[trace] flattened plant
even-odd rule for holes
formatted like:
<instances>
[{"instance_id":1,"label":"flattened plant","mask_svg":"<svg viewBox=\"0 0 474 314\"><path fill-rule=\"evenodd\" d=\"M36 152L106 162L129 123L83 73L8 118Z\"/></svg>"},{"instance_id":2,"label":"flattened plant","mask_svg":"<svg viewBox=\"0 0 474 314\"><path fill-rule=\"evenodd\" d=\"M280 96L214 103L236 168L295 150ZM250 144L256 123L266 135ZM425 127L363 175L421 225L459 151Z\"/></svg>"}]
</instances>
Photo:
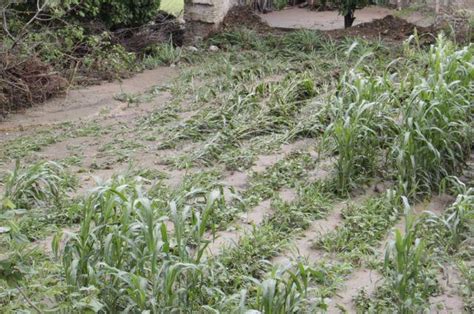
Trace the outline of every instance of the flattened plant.
<instances>
[{"instance_id":1,"label":"flattened plant","mask_svg":"<svg viewBox=\"0 0 474 314\"><path fill-rule=\"evenodd\" d=\"M17 159L14 170L8 174L4 180L5 190L1 200L1 208L6 209L29 209L35 206L43 206L48 204L55 205L60 205L62 199L65 195L66 191L74 186L75 182L74 178L67 174L61 165L52 161L46 162L39 162L27 167L22 167Z\"/></svg>"}]
</instances>

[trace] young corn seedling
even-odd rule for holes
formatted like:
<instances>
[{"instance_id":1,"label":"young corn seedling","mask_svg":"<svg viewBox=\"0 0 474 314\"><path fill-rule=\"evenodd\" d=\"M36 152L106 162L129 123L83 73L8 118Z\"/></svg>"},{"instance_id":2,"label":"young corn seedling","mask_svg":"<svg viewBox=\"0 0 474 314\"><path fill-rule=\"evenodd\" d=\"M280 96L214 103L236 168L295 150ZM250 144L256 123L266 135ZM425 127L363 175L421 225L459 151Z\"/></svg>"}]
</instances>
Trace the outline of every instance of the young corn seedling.
<instances>
[{"instance_id":1,"label":"young corn seedling","mask_svg":"<svg viewBox=\"0 0 474 314\"><path fill-rule=\"evenodd\" d=\"M454 203L441 214L439 215L432 212L427 212L428 216L426 220L427 235L433 235L429 240L431 245L438 247L442 247L448 254L452 254L456 253L465 241L469 239L472 232L472 227L474 219L474 188L468 188L463 184L459 185L458 189L462 189L458 195Z\"/></svg>"},{"instance_id":2,"label":"young corn seedling","mask_svg":"<svg viewBox=\"0 0 474 314\"><path fill-rule=\"evenodd\" d=\"M202 260L208 241L204 240L216 202L221 198L219 190L208 193L200 190L193 190L170 202L168 208L161 208L162 202L151 199L143 191L139 182L118 178L96 189L86 200L83 205L83 217L79 232L66 243L63 255L63 264L66 280L72 292L80 293L85 287L96 287L100 292L96 301L108 311L144 311L148 310L153 312L196 309L199 304L205 304L207 279L212 277L212 272Z\"/></svg>"},{"instance_id":3,"label":"young corn seedling","mask_svg":"<svg viewBox=\"0 0 474 314\"><path fill-rule=\"evenodd\" d=\"M336 164L337 186L340 194L347 194L364 177L371 177L377 169L377 156L381 149L385 134L390 134L390 130L394 128L394 122L390 117L389 105L392 88L389 77L371 77L352 71L342 79L338 93L328 109L333 121L327 128L325 134L325 144L333 143L338 155Z\"/></svg>"},{"instance_id":4,"label":"young corn seedling","mask_svg":"<svg viewBox=\"0 0 474 314\"><path fill-rule=\"evenodd\" d=\"M67 175L62 166L54 162L40 162L27 167L21 167L18 159L14 170L7 175L4 181L5 189L4 193L1 199L1 208L6 209L29 209L35 206L43 206L49 204L59 206L66 192L66 190L73 187L75 183L73 178Z\"/></svg>"},{"instance_id":5,"label":"young corn seedling","mask_svg":"<svg viewBox=\"0 0 474 314\"><path fill-rule=\"evenodd\" d=\"M311 284L315 278L319 278L320 272L298 261L294 267L288 266L279 269L275 267L270 273L267 279L260 281L253 279L257 289L255 298L250 300L245 300L246 295L244 293L241 301L240 312L245 313L248 307L261 313L297 313L303 311L309 311L311 308L316 309L316 302L309 297L312 290ZM245 306L246 302L249 305Z\"/></svg>"},{"instance_id":6,"label":"young corn seedling","mask_svg":"<svg viewBox=\"0 0 474 314\"><path fill-rule=\"evenodd\" d=\"M399 313L410 313L420 311L426 308L427 300L432 291L432 283L428 277L426 270L428 262L427 258L429 254L426 247L425 241L416 237L415 227L417 223L406 198L403 197L405 206L405 230L403 235L399 229L395 230L395 239L388 245L386 250L384 267L386 275L386 281L392 292L393 301L396 305Z\"/></svg>"}]
</instances>

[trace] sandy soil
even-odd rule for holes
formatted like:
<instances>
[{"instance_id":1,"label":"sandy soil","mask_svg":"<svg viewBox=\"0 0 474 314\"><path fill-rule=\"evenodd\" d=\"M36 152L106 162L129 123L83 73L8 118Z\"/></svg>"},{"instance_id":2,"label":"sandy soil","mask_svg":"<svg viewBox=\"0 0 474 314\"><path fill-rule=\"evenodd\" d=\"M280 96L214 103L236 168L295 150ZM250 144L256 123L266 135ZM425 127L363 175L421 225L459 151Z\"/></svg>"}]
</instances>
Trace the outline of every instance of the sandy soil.
<instances>
[{"instance_id":1,"label":"sandy soil","mask_svg":"<svg viewBox=\"0 0 474 314\"><path fill-rule=\"evenodd\" d=\"M126 79L121 82L111 82L84 88L71 89L64 97L54 98L43 105L27 109L20 113L12 114L8 116L7 120L0 123L0 132L10 131L29 128L35 126L51 124L90 118L101 112L101 110L114 110L125 104L114 99L114 96L121 93L139 93L144 92L154 86L168 83L172 78L176 77L178 72L175 68L167 67L160 67L156 69L145 71L129 79ZM124 118L118 115L119 112L114 114L119 118Z\"/></svg>"},{"instance_id":2,"label":"sandy soil","mask_svg":"<svg viewBox=\"0 0 474 314\"><path fill-rule=\"evenodd\" d=\"M312 11L295 7L279 11L275 11L267 14L261 14L260 17L272 27L287 29L296 29L303 28L319 30L332 30L344 28L344 18L336 11L328 11L322 12ZM373 21L373 20L383 18L394 13L394 11L386 8L371 6L360 10L357 10L355 15L356 19L354 25Z\"/></svg>"}]
</instances>

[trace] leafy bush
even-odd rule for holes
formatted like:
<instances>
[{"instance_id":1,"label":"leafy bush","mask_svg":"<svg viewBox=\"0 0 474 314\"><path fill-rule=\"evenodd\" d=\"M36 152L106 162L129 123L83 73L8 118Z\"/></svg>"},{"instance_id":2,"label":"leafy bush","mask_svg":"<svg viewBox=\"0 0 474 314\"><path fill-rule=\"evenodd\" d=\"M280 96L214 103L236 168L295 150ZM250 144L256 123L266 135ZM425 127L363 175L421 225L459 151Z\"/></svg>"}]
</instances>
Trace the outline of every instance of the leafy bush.
<instances>
[{"instance_id":1,"label":"leafy bush","mask_svg":"<svg viewBox=\"0 0 474 314\"><path fill-rule=\"evenodd\" d=\"M57 16L62 16L70 14L89 20L96 19L103 22L108 26L113 28L120 27L131 27L145 24L151 21L156 15L160 7L160 0L67 0L63 1L40 1L40 7L44 4L43 11L47 11L51 14ZM37 1L25 1L25 3L15 5L14 8L17 10L27 12L35 12L37 9Z\"/></svg>"},{"instance_id":2,"label":"leafy bush","mask_svg":"<svg viewBox=\"0 0 474 314\"><path fill-rule=\"evenodd\" d=\"M87 0L82 3L81 11L77 14L95 18L96 17L111 27L130 26L137 26L147 23L153 19L157 12L160 6L160 0L119 0L121 1L113 0Z\"/></svg>"}]
</instances>

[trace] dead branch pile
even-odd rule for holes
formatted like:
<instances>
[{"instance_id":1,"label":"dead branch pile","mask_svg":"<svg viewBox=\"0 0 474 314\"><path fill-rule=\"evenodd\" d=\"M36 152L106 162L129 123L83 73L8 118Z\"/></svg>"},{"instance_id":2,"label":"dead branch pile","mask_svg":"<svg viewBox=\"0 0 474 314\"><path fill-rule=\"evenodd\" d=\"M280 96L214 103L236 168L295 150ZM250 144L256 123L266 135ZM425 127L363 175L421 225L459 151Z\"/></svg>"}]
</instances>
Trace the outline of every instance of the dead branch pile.
<instances>
[{"instance_id":1,"label":"dead branch pile","mask_svg":"<svg viewBox=\"0 0 474 314\"><path fill-rule=\"evenodd\" d=\"M113 32L113 40L114 42L123 46L129 51L139 53L144 51L151 46L162 43L172 43L176 46L181 46L183 42L184 31L182 26L178 20L173 16L164 12L160 12L153 22L139 27L133 28L120 29Z\"/></svg>"},{"instance_id":2,"label":"dead branch pile","mask_svg":"<svg viewBox=\"0 0 474 314\"><path fill-rule=\"evenodd\" d=\"M63 91L67 86L68 81L60 75L52 71L51 67L47 65L35 57L30 57L20 58L13 54L3 51L0 55L0 115L5 116L12 111L29 107L33 105L42 103L51 97Z\"/></svg>"}]
</instances>

